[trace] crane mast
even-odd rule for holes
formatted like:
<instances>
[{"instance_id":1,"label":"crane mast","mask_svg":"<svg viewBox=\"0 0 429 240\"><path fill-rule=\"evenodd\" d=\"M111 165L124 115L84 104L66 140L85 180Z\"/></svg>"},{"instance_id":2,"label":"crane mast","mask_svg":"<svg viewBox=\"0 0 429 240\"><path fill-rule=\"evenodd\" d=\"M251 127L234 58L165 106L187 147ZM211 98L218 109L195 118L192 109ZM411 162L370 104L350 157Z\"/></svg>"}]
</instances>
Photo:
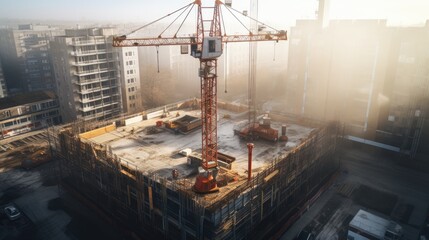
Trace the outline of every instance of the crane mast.
<instances>
[{"instance_id":1,"label":"crane mast","mask_svg":"<svg viewBox=\"0 0 429 240\"><path fill-rule=\"evenodd\" d=\"M218 168L217 158L218 152L217 125L217 58L222 55L222 44L229 42L277 41L287 39L285 31L276 31L275 33L255 34L249 31L248 35L227 35L222 33L221 11L220 7L224 4L219 0L215 0L214 7L210 7L202 6L201 0L195 0L192 4L197 5L197 26L195 36L191 37L163 37L159 36L156 38L127 38L127 36L119 36L113 38L113 47L149 46L190 45L191 49L190 54L195 58L199 59L200 63L198 74L200 78L201 90L202 147L202 161L193 189L197 193L208 193L218 190L216 179ZM214 11L211 19L203 19L203 11L205 9Z\"/></svg>"},{"instance_id":2,"label":"crane mast","mask_svg":"<svg viewBox=\"0 0 429 240\"><path fill-rule=\"evenodd\" d=\"M219 11L220 1L216 0L213 10L213 16L211 20L203 19L201 0L196 0L198 7L197 32L197 43L203 43L191 46L191 54L200 60L199 76L201 79L201 105L202 127L202 169L199 170L194 187L194 191L202 193L217 191L216 175L218 170L217 165L217 87L217 58L222 54L220 16ZM210 29L205 30L205 22L210 22Z\"/></svg>"}]
</instances>

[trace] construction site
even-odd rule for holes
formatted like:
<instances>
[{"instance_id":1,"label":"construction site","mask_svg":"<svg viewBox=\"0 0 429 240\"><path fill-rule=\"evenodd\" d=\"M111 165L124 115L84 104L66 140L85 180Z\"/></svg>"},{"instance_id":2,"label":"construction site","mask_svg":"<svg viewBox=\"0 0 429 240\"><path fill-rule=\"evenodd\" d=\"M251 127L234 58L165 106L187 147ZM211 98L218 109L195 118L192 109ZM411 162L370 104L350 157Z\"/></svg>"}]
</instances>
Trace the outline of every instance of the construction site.
<instances>
[{"instance_id":1,"label":"construction site","mask_svg":"<svg viewBox=\"0 0 429 240\"><path fill-rule=\"evenodd\" d=\"M194 99L151 110L143 114L128 116L113 122L75 123L69 127L50 130L52 149L60 161L60 173L61 185L68 190L77 193L112 218L129 227L137 234L154 231L171 239L235 239L264 238L279 225L283 226L287 222L291 224L305 207L312 202L328 183L339 166L335 153L339 128L337 124L316 122L280 113L265 114L260 118L261 124L269 118L271 128L280 130L288 137L288 141L272 141L261 139L254 141L253 157L247 146L248 142L233 130L247 121L247 106L219 102L219 110L218 135L220 139L218 150L219 154L217 180L217 191L209 193L197 193L193 188L201 161L200 128L195 128L185 132L178 132L167 127L171 121L181 116L199 116L199 100ZM183 149L193 149L184 154Z\"/></svg>"},{"instance_id":2,"label":"construction site","mask_svg":"<svg viewBox=\"0 0 429 240\"><path fill-rule=\"evenodd\" d=\"M16 96L12 95L2 113L0 148L0 239L180 239L184 240L233 239L390 239L425 239L429 237L429 165L425 156L429 139L427 111L429 78L427 44L429 21L420 27L392 26L386 19L329 19L330 0L317 0L317 10L309 11L310 18L298 19L288 15L301 10L283 6L300 5L307 10L315 6L302 3L263 3L261 9L269 19L260 20L258 0L231 4L232 0L194 0L167 14L154 17L148 14L162 12L167 5L144 3L144 17L137 22L82 28L74 23L60 35L47 41L52 60L44 53L40 55L40 63L52 65L52 71L46 75L56 93L48 102L8 105ZM24 36L11 35L0 48L8 49ZM30 68L37 62L30 51L27 56ZM129 17L138 4L134 3L124 11ZM120 15L99 11L101 15L109 15L109 22ZM28 130L30 121L36 121L37 131ZM21 34L22 24L7 33ZM293 19L296 25L291 27L288 18ZM56 111L39 113L51 107ZM383 15L388 7L386 2L382 8Z\"/></svg>"},{"instance_id":3,"label":"construction site","mask_svg":"<svg viewBox=\"0 0 429 240\"><path fill-rule=\"evenodd\" d=\"M125 35L113 37L113 48L180 45L183 53L188 53L199 61L198 75L200 79L201 98L195 98L106 121L76 121L66 128L50 131L53 151L60 163L60 184L68 191L74 193L107 218L115 220L134 236L147 236L150 232L152 238L163 236L170 239L264 239L293 223L318 196L330 185L333 175L340 166L335 154L340 124L333 122L327 123L292 116L282 112L263 112L257 108L256 93L256 42L277 42L287 40L287 33L257 20L257 9L251 9L250 15L231 8L231 2L215 1L214 6L205 6L198 0ZM227 43L238 43L249 42L249 64L248 99L245 105L218 101L218 59L222 54ZM161 36L150 38L136 38L129 35L177 12L181 12L167 29L183 14L187 13L173 37ZM194 7L197 11L196 33L189 37L176 37L177 33ZM247 33L227 35L222 10L226 10L246 28ZM233 12L239 13L252 22L248 29Z\"/></svg>"}]
</instances>

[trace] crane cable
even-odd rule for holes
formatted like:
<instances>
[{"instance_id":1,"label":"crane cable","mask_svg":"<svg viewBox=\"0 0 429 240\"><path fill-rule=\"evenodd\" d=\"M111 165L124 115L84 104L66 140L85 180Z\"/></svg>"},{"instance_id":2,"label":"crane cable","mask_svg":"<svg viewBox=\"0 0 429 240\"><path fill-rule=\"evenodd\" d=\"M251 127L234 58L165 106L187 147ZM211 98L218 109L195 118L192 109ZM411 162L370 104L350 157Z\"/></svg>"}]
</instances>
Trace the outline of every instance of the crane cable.
<instances>
[{"instance_id":1,"label":"crane cable","mask_svg":"<svg viewBox=\"0 0 429 240\"><path fill-rule=\"evenodd\" d=\"M156 46L157 60L157 69L158 73L160 73L159 60L159 46Z\"/></svg>"},{"instance_id":2,"label":"crane cable","mask_svg":"<svg viewBox=\"0 0 429 240\"><path fill-rule=\"evenodd\" d=\"M273 30L277 32L279 32L279 30L277 30L277 29L266 24L258 20L246 15L243 13L233 8L226 5L225 6L228 10L231 9L236 12L256 22Z\"/></svg>"},{"instance_id":3,"label":"crane cable","mask_svg":"<svg viewBox=\"0 0 429 240\"><path fill-rule=\"evenodd\" d=\"M185 9L169 24L159 35L158 38L161 38L161 35L176 21L191 5L187 5ZM189 11L185 18L184 20L186 20L186 18L189 14ZM191 9L192 11L192 8ZM182 23L183 25L183 22Z\"/></svg>"},{"instance_id":4,"label":"crane cable","mask_svg":"<svg viewBox=\"0 0 429 240\"><path fill-rule=\"evenodd\" d=\"M225 44L225 58L224 65L225 63L224 72L224 92L227 93L227 86L228 70L228 53L227 49L228 51L227 45L228 47L227 41Z\"/></svg>"},{"instance_id":5,"label":"crane cable","mask_svg":"<svg viewBox=\"0 0 429 240\"><path fill-rule=\"evenodd\" d=\"M275 40L274 44L274 48L273 57L273 61L277 60L276 59L276 46L277 42Z\"/></svg>"},{"instance_id":6,"label":"crane cable","mask_svg":"<svg viewBox=\"0 0 429 240\"><path fill-rule=\"evenodd\" d=\"M192 5L192 7L181 24L175 35L176 37L177 32L178 32L189 15L194 5L195 5L193 1L192 3L186 5L168 14L140 27L125 34L125 36L130 35L140 30L157 22L178 12L182 10L184 10L173 22L177 20L186 10L190 6ZM231 10L232 10L262 25L274 30L274 31L278 32L280 31L275 28L270 26L249 16L248 16L241 12L229 6L225 5L224 4L225 7L244 28L250 32L250 31L238 18ZM222 16L222 21L225 30L225 27L224 22ZM173 24L171 23L167 28L171 26ZM160 35L166 30L167 29L165 29Z\"/></svg>"},{"instance_id":7,"label":"crane cable","mask_svg":"<svg viewBox=\"0 0 429 240\"><path fill-rule=\"evenodd\" d=\"M157 22L182 10L183 9L184 9L190 6L191 5L195 4L194 3L190 3L185 6L178 9L162 17L157 19L134 30L124 35L129 35L134 33L144 28Z\"/></svg>"},{"instance_id":8,"label":"crane cable","mask_svg":"<svg viewBox=\"0 0 429 240\"><path fill-rule=\"evenodd\" d=\"M250 33L251 33L251 30L246 27L245 24L243 24L240 20L229 8L228 6L227 8L226 8L237 21Z\"/></svg>"},{"instance_id":9,"label":"crane cable","mask_svg":"<svg viewBox=\"0 0 429 240\"><path fill-rule=\"evenodd\" d=\"M190 9L185 17L177 30L174 35L174 37L176 37L178 32L179 32L185 21L188 17L190 13L195 5L192 5L191 9Z\"/></svg>"},{"instance_id":10,"label":"crane cable","mask_svg":"<svg viewBox=\"0 0 429 240\"><path fill-rule=\"evenodd\" d=\"M224 92L227 93L227 89L228 71L228 49L227 45L228 46L227 42L225 42L225 50L224 73ZM221 9L222 8L219 8L219 12L221 17L221 23L222 21L224 35L226 35L226 28L225 23Z\"/></svg>"}]
</instances>

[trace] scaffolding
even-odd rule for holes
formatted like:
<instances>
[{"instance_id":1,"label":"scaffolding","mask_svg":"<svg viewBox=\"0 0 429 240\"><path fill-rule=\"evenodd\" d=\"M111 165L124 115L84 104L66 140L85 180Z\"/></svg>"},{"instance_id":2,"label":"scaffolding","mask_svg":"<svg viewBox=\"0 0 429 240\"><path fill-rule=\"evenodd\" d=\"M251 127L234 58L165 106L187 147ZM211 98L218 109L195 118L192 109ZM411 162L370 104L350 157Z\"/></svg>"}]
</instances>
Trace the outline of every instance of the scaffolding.
<instances>
[{"instance_id":1,"label":"scaffolding","mask_svg":"<svg viewBox=\"0 0 429 240\"><path fill-rule=\"evenodd\" d=\"M113 154L109 145L97 144L78 137L82 129L81 123L65 128L51 128L49 132L53 153L59 161L59 173L61 186L82 196L87 201L91 202L118 223L124 223L138 236L152 232L169 239L261 239L301 211L303 207L311 202L323 186L327 185L332 175L338 170L339 162L335 155L339 129L338 123L325 124L277 113L272 117L290 121L297 121L301 124L308 124L315 127L308 138L297 147L273 159L270 165L260 172L249 181L245 180L239 181L234 188L221 194L214 198L207 198L191 191L193 183L190 179L170 180L154 174L144 174L137 166ZM101 127L99 123L92 126ZM87 123L85 130L89 130Z\"/></svg>"}]
</instances>

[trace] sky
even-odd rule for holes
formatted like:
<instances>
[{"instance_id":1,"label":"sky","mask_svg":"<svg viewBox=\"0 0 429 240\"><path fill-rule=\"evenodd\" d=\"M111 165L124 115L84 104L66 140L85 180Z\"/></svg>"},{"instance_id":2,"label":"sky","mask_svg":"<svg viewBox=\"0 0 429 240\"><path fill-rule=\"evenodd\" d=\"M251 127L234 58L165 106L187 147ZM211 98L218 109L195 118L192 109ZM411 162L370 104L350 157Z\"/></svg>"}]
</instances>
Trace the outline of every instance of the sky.
<instances>
[{"instance_id":1,"label":"sky","mask_svg":"<svg viewBox=\"0 0 429 240\"><path fill-rule=\"evenodd\" d=\"M17 19L61 20L70 21L96 21L123 22L150 21L186 5L193 1L187 0L159 0L155 1L143 0L71 0L0 0L0 18ZM330 0L329 14L331 19L388 19L388 25L422 25L429 17L429 0ZM289 25L294 25L296 19L303 19L314 18L317 7L317 0L259 0L259 19L265 22ZM249 0L233 0L233 7L240 11L249 8ZM212 4L213 0L202 0L204 4Z\"/></svg>"}]
</instances>

